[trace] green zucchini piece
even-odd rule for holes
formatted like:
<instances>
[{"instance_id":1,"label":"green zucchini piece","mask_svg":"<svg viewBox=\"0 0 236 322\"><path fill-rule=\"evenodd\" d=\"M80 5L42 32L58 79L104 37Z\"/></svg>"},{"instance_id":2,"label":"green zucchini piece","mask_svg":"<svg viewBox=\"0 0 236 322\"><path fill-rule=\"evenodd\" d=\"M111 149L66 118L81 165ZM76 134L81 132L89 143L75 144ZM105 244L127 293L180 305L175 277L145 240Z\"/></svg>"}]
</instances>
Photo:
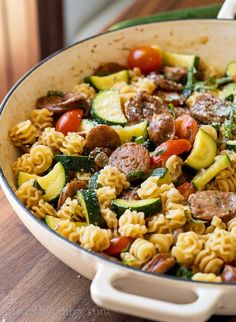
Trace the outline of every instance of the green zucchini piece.
<instances>
[{"instance_id":1,"label":"green zucchini piece","mask_svg":"<svg viewBox=\"0 0 236 322\"><path fill-rule=\"evenodd\" d=\"M157 182L158 185L166 184L170 184L171 182L171 177L168 169L166 168L157 168L153 170L150 176L160 177L159 178Z\"/></svg>"},{"instance_id":2,"label":"green zucchini piece","mask_svg":"<svg viewBox=\"0 0 236 322\"><path fill-rule=\"evenodd\" d=\"M59 222L63 220L61 219L53 216L47 215L45 217L45 221L48 227L53 230L56 231L58 226ZM74 223L76 227L86 226L88 224L85 222L72 222Z\"/></svg>"},{"instance_id":3,"label":"green zucchini piece","mask_svg":"<svg viewBox=\"0 0 236 322\"><path fill-rule=\"evenodd\" d=\"M61 162L62 164L65 168L66 169L70 171L78 171L89 172L95 167L94 158L89 156L76 156L62 155L58 155L54 157L54 161L57 162Z\"/></svg>"},{"instance_id":4,"label":"green zucchini piece","mask_svg":"<svg viewBox=\"0 0 236 322\"><path fill-rule=\"evenodd\" d=\"M48 174L42 177L38 177L37 182L41 188L46 191L45 192L44 199L47 201L52 201L59 196L60 193L66 183L66 174L65 170L63 166L59 161Z\"/></svg>"},{"instance_id":5,"label":"green zucchini piece","mask_svg":"<svg viewBox=\"0 0 236 322\"><path fill-rule=\"evenodd\" d=\"M144 140L145 141L148 136L147 128L148 124L146 120L144 121L134 125L122 127L120 126L113 126L113 129L116 131L120 138L122 144L129 142L131 142L134 137L137 138L142 137Z\"/></svg>"},{"instance_id":6,"label":"green zucchini piece","mask_svg":"<svg viewBox=\"0 0 236 322\"><path fill-rule=\"evenodd\" d=\"M115 83L120 82L124 82L128 83L129 81L129 75L128 70L124 70L105 76L91 76L86 79L98 90L102 91L111 89Z\"/></svg>"},{"instance_id":7,"label":"green zucchini piece","mask_svg":"<svg viewBox=\"0 0 236 322\"><path fill-rule=\"evenodd\" d=\"M218 95L219 95L219 98L226 100L234 101L236 98L236 83L230 83L226 85L225 85L221 90Z\"/></svg>"},{"instance_id":8,"label":"green zucchini piece","mask_svg":"<svg viewBox=\"0 0 236 322\"><path fill-rule=\"evenodd\" d=\"M120 97L117 91L115 90L107 90L109 91L104 91L97 94L94 99L93 102L92 106L92 110L91 112L94 119L99 123L101 123L111 125L118 125L125 126L127 123L127 121L122 110Z\"/></svg>"},{"instance_id":9,"label":"green zucchini piece","mask_svg":"<svg viewBox=\"0 0 236 322\"><path fill-rule=\"evenodd\" d=\"M38 179L36 178L40 177L35 174L30 174L25 172L19 171L17 177L17 186L20 187L23 183L28 181L32 179Z\"/></svg>"},{"instance_id":10,"label":"green zucchini piece","mask_svg":"<svg viewBox=\"0 0 236 322\"><path fill-rule=\"evenodd\" d=\"M196 170L199 170L203 168L206 168L212 164L216 155L217 151L217 147L216 143L212 137L202 129L199 129L199 130L195 138L195 140L192 151L184 163L190 167Z\"/></svg>"},{"instance_id":11,"label":"green zucchini piece","mask_svg":"<svg viewBox=\"0 0 236 322\"><path fill-rule=\"evenodd\" d=\"M97 226L102 227L104 226L103 217L102 217L98 199L95 190L79 190L77 193L77 197L83 209L85 216L87 224L92 224Z\"/></svg>"},{"instance_id":12,"label":"green zucchini piece","mask_svg":"<svg viewBox=\"0 0 236 322\"><path fill-rule=\"evenodd\" d=\"M226 75L229 76L234 77L236 74L236 61L233 61L229 63L226 68Z\"/></svg>"},{"instance_id":13,"label":"green zucchini piece","mask_svg":"<svg viewBox=\"0 0 236 322\"><path fill-rule=\"evenodd\" d=\"M226 168L231 166L231 161L228 155L221 155L217 157L215 161L210 167L205 170L201 171L193 178L192 182L196 189L200 191L203 190L203 189L208 182L212 179L222 170Z\"/></svg>"},{"instance_id":14,"label":"green zucchini piece","mask_svg":"<svg viewBox=\"0 0 236 322\"><path fill-rule=\"evenodd\" d=\"M98 178L99 172L96 172L90 177L88 185L88 189L95 190L99 188L100 184L98 182Z\"/></svg>"},{"instance_id":15,"label":"green zucchini piece","mask_svg":"<svg viewBox=\"0 0 236 322\"><path fill-rule=\"evenodd\" d=\"M91 120L85 119L83 119L80 124L77 130L79 132L83 132L87 133L95 126Z\"/></svg>"},{"instance_id":16,"label":"green zucchini piece","mask_svg":"<svg viewBox=\"0 0 236 322\"><path fill-rule=\"evenodd\" d=\"M162 206L161 199L159 198L151 198L153 199L137 200L132 200L116 199L111 202L113 210L115 211L118 217L120 217L125 211L125 210L129 209L133 211L142 212L147 216L153 215L156 212L160 211Z\"/></svg>"},{"instance_id":17,"label":"green zucchini piece","mask_svg":"<svg viewBox=\"0 0 236 322\"><path fill-rule=\"evenodd\" d=\"M160 13L148 16L132 19L119 22L114 25L109 29L112 30L116 30L129 27L143 24L156 22L161 21L171 20L199 18L201 19L206 18L204 19L211 18L216 18L219 11L221 7L220 5L208 5L210 6L205 6L193 8L179 9Z\"/></svg>"},{"instance_id":18,"label":"green zucchini piece","mask_svg":"<svg viewBox=\"0 0 236 322\"><path fill-rule=\"evenodd\" d=\"M187 68L193 67L197 68L199 64L200 58L197 56L193 55L179 54L177 53L163 52L163 61L164 65L171 66L179 66Z\"/></svg>"},{"instance_id":19,"label":"green zucchini piece","mask_svg":"<svg viewBox=\"0 0 236 322\"><path fill-rule=\"evenodd\" d=\"M127 180L132 181L138 180L139 179L143 177L144 176L144 172L141 170L138 170L128 173L126 177L127 177Z\"/></svg>"},{"instance_id":20,"label":"green zucchini piece","mask_svg":"<svg viewBox=\"0 0 236 322\"><path fill-rule=\"evenodd\" d=\"M230 150L232 150L236 152L236 140L232 140L227 142L226 143L226 148Z\"/></svg>"}]
</instances>

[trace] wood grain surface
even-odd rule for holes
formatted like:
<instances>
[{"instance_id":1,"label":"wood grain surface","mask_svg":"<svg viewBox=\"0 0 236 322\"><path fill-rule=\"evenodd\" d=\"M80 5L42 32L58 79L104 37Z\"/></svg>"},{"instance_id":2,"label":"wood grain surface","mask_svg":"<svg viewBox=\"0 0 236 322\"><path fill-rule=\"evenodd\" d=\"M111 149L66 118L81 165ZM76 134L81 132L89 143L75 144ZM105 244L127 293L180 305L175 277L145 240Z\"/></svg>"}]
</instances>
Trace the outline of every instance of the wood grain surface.
<instances>
[{"instance_id":1,"label":"wood grain surface","mask_svg":"<svg viewBox=\"0 0 236 322\"><path fill-rule=\"evenodd\" d=\"M0 191L0 306L0 322L52 322L81 321L85 322L89 321L100 322L110 321L143 322L147 320L116 313L103 309L97 306L91 301L89 288L91 282L66 266L46 250L28 231L16 216L1 190ZM170 0L138 0L131 10L123 13L115 22L124 19L142 16L166 10L215 3L220 3L223 1L211 0L188 0L184 1ZM214 316L209 321L221 322L225 321L236 322L236 318L232 317L224 317Z\"/></svg>"}]
</instances>

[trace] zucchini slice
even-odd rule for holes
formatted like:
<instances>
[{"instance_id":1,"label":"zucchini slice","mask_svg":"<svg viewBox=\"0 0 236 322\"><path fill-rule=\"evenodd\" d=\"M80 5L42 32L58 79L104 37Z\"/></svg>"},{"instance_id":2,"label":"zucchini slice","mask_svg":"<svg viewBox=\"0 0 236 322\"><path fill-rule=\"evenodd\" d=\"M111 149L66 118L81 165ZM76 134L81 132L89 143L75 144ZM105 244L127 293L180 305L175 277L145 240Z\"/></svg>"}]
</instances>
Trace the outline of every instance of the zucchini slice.
<instances>
[{"instance_id":1,"label":"zucchini slice","mask_svg":"<svg viewBox=\"0 0 236 322\"><path fill-rule=\"evenodd\" d=\"M50 172L46 175L42 177L38 177L37 182L41 188L45 191L45 195L43 196L46 201L52 201L58 197L61 191L62 190L66 183L66 175L65 170L63 166L59 161Z\"/></svg>"},{"instance_id":2,"label":"zucchini slice","mask_svg":"<svg viewBox=\"0 0 236 322\"><path fill-rule=\"evenodd\" d=\"M186 68L190 68L193 67L197 68L199 64L200 59L199 57L195 55L183 54L168 52L162 50L157 46L153 45L155 46L151 46L155 49L161 54L163 62L164 65L171 66L178 66Z\"/></svg>"},{"instance_id":3,"label":"zucchini slice","mask_svg":"<svg viewBox=\"0 0 236 322\"><path fill-rule=\"evenodd\" d=\"M226 100L235 101L236 97L236 83L230 83L226 85L225 85L219 93L219 98Z\"/></svg>"},{"instance_id":4,"label":"zucchini slice","mask_svg":"<svg viewBox=\"0 0 236 322\"><path fill-rule=\"evenodd\" d=\"M123 113L121 106L120 96L116 90L107 90L109 91L104 91L97 94L94 99L93 101L92 108L92 115L97 122L100 123L111 125L119 125L123 126L127 124L127 121Z\"/></svg>"},{"instance_id":5,"label":"zucchini slice","mask_svg":"<svg viewBox=\"0 0 236 322\"><path fill-rule=\"evenodd\" d=\"M93 224L97 226L102 227L104 226L103 217L102 217L100 208L97 196L95 190L79 190L77 193L77 197L83 209L85 216L87 224Z\"/></svg>"},{"instance_id":6,"label":"zucchini slice","mask_svg":"<svg viewBox=\"0 0 236 322\"><path fill-rule=\"evenodd\" d=\"M166 184L170 184L171 182L171 177L168 169L166 168L157 168L153 170L150 176L160 177L159 178L157 181L158 186L159 185Z\"/></svg>"},{"instance_id":7,"label":"zucchini slice","mask_svg":"<svg viewBox=\"0 0 236 322\"><path fill-rule=\"evenodd\" d=\"M201 191L210 180L222 170L226 168L231 166L231 161L228 155L221 155L217 157L215 161L208 169L201 171L193 178L192 182L196 189L200 191Z\"/></svg>"},{"instance_id":8,"label":"zucchini slice","mask_svg":"<svg viewBox=\"0 0 236 322\"><path fill-rule=\"evenodd\" d=\"M58 226L59 222L63 220L61 219L53 216L47 215L45 217L45 221L48 227L53 230L56 231ZM88 224L85 222L74 222L75 226L78 227L85 226Z\"/></svg>"},{"instance_id":9,"label":"zucchini slice","mask_svg":"<svg viewBox=\"0 0 236 322\"><path fill-rule=\"evenodd\" d=\"M113 210L116 212L118 217L120 217L127 209L134 210L138 212L142 212L147 216L153 215L155 212L160 211L162 206L161 199L159 198L151 198L153 199L137 200L132 200L116 199L111 202Z\"/></svg>"},{"instance_id":10,"label":"zucchini slice","mask_svg":"<svg viewBox=\"0 0 236 322\"><path fill-rule=\"evenodd\" d=\"M203 168L206 168L212 164L216 155L217 151L217 146L215 141L214 140L208 133L201 129L200 128L195 138L195 140L192 151L191 152L187 159L185 160L185 164L192 168L196 170L199 170Z\"/></svg>"},{"instance_id":11,"label":"zucchini slice","mask_svg":"<svg viewBox=\"0 0 236 322\"><path fill-rule=\"evenodd\" d=\"M236 61L233 61L229 63L226 68L226 75L229 76L234 77L236 74Z\"/></svg>"},{"instance_id":12,"label":"zucchini slice","mask_svg":"<svg viewBox=\"0 0 236 322\"><path fill-rule=\"evenodd\" d=\"M79 132L83 132L87 133L95 126L91 120L85 119L83 119L80 124L77 130Z\"/></svg>"},{"instance_id":13,"label":"zucchini slice","mask_svg":"<svg viewBox=\"0 0 236 322\"><path fill-rule=\"evenodd\" d=\"M128 70L124 70L105 76L91 76L86 79L98 90L102 91L111 89L115 83L120 82L124 82L128 83L129 79L129 75Z\"/></svg>"},{"instance_id":14,"label":"zucchini slice","mask_svg":"<svg viewBox=\"0 0 236 322\"><path fill-rule=\"evenodd\" d=\"M134 137L138 138L141 137L144 139L144 142L148 136L147 128L148 124L146 120L144 121L134 125L122 127L120 126L113 126L113 129L116 131L120 138L122 144L129 142L131 142Z\"/></svg>"},{"instance_id":15,"label":"zucchini slice","mask_svg":"<svg viewBox=\"0 0 236 322\"><path fill-rule=\"evenodd\" d=\"M236 140L230 140L232 141L228 141L226 144L226 147L230 150L232 150L236 152Z\"/></svg>"},{"instance_id":16,"label":"zucchini slice","mask_svg":"<svg viewBox=\"0 0 236 322\"><path fill-rule=\"evenodd\" d=\"M99 188L98 178L99 174L99 172L96 172L90 177L88 185L88 189L95 190Z\"/></svg>"},{"instance_id":17,"label":"zucchini slice","mask_svg":"<svg viewBox=\"0 0 236 322\"><path fill-rule=\"evenodd\" d=\"M32 179L37 179L40 177L35 174L30 174L25 172L19 171L17 178L17 186L20 187L23 183Z\"/></svg>"},{"instance_id":18,"label":"zucchini slice","mask_svg":"<svg viewBox=\"0 0 236 322\"><path fill-rule=\"evenodd\" d=\"M91 171L94 167L95 166L94 159L93 157L87 156L74 156L62 155L58 155L53 159L57 162L60 162L65 168L66 169L70 171L82 171L87 172Z\"/></svg>"}]
</instances>

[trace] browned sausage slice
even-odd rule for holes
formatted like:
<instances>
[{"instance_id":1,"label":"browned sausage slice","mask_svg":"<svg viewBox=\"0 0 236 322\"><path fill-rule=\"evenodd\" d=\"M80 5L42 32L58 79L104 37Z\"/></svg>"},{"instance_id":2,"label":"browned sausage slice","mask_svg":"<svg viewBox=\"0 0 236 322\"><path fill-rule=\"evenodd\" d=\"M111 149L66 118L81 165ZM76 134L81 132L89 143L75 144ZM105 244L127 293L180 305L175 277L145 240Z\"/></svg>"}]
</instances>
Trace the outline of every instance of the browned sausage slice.
<instances>
[{"instance_id":1,"label":"browned sausage slice","mask_svg":"<svg viewBox=\"0 0 236 322\"><path fill-rule=\"evenodd\" d=\"M120 138L116 131L111 127L107 125L99 125L93 128L87 133L86 138L85 146L90 150L92 150L96 148L97 147L103 147L113 149L117 148L120 144Z\"/></svg>"},{"instance_id":2,"label":"browned sausage slice","mask_svg":"<svg viewBox=\"0 0 236 322\"><path fill-rule=\"evenodd\" d=\"M207 191L206 191L198 192L191 195L188 199L189 204L191 212L195 218L204 220L211 221L214 216L221 218L224 220L228 220L232 217L236 215L236 194L232 192Z\"/></svg>"},{"instance_id":3,"label":"browned sausage slice","mask_svg":"<svg viewBox=\"0 0 236 322\"><path fill-rule=\"evenodd\" d=\"M173 257L166 253L158 253L141 269L144 271L156 273L165 273L171 269L173 267L175 263L175 259Z\"/></svg>"},{"instance_id":4,"label":"browned sausage slice","mask_svg":"<svg viewBox=\"0 0 236 322\"><path fill-rule=\"evenodd\" d=\"M164 76L156 73L157 72L153 72L149 74L148 77L150 80L154 81L155 84L158 90L159 89L165 91L180 91L183 89L183 85L181 83L177 83L175 82L164 78Z\"/></svg>"},{"instance_id":5,"label":"browned sausage slice","mask_svg":"<svg viewBox=\"0 0 236 322\"><path fill-rule=\"evenodd\" d=\"M109 165L117 167L117 168L127 176L134 172L138 171L142 171L144 173L148 173L150 169L150 157L149 153L147 149L141 145L131 142L132 143L127 143L121 146L115 150L112 154L109 159Z\"/></svg>"},{"instance_id":6,"label":"browned sausage slice","mask_svg":"<svg viewBox=\"0 0 236 322\"><path fill-rule=\"evenodd\" d=\"M84 111L84 115L87 115L91 106L91 99L86 96L85 94L81 93L66 93L63 97L59 96L48 96L40 97L36 102L36 106L39 108L45 108L54 113L55 114L61 114L67 111L78 108L82 108Z\"/></svg>"},{"instance_id":7,"label":"browned sausage slice","mask_svg":"<svg viewBox=\"0 0 236 322\"><path fill-rule=\"evenodd\" d=\"M123 191L120 197L121 199L128 200L140 200L140 197L138 195L136 190L127 190L129 191L125 190L127 191Z\"/></svg>"},{"instance_id":8,"label":"browned sausage slice","mask_svg":"<svg viewBox=\"0 0 236 322\"><path fill-rule=\"evenodd\" d=\"M236 281L236 267L234 267L230 265L225 265L224 269L221 275L223 281L226 282L231 282L235 283Z\"/></svg>"},{"instance_id":9,"label":"browned sausage slice","mask_svg":"<svg viewBox=\"0 0 236 322\"><path fill-rule=\"evenodd\" d=\"M76 194L77 190L86 188L87 184L87 181L83 180L74 179L65 186L61 192L59 196L57 207L58 209L64 204L65 200L69 197L71 198L72 197Z\"/></svg>"},{"instance_id":10,"label":"browned sausage slice","mask_svg":"<svg viewBox=\"0 0 236 322\"><path fill-rule=\"evenodd\" d=\"M142 121L147 119L149 122L155 113L158 114L165 112L167 112L167 107L160 98L149 95L147 92L143 91L136 93L136 96L128 100L125 104L125 114L130 123L133 124L138 123Z\"/></svg>"},{"instance_id":11,"label":"browned sausage slice","mask_svg":"<svg viewBox=\"0 0 236 322\"><path fill-rule=\"evenodd\" d=\"M157 146L166 141L174 138L175 134L175 123L173 118L171 114L167 113L163 113L158 115L154 115L149 125L148 130L149 137L152 142Z\"/></svg>"},{"instance_id":12,"label":"browned sausage slice","mask_svg":"<svg viewBox=\"0 0 236 322\"><path fill-rule=\"evenodd\" d=\"M187 68L182 67L178 66L173 67L171 66L164 66L163 71L164 76L169 80L177 82L182 82L186 81L187 77Z\"/></svg>"}]
</instances>

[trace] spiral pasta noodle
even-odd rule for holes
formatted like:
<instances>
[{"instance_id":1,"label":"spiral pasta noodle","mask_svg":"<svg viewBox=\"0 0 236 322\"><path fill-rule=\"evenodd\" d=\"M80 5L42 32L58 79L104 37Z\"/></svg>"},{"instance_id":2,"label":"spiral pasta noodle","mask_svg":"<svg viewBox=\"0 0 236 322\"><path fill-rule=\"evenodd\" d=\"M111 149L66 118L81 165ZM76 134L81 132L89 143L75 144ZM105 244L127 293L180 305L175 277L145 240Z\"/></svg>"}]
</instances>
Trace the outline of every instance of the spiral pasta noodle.
<instances>
[{"instance_id":1,"label":"spiral pasta noodle","mask_svg":"<svg viewBox=\"0 0 236 322\"><path fill-rule=\"evenodd\" d=\"M56 216L62 219L67 219L75 221L81 221L81 218L84 218L84 215L83 210L77 199L71 199L69 196L65 201L64 203L58 211Z\"/></svg>"},{"instance_id":2,"label":"spiral pasta noodle","mask_svg":"<svg viewBox=\"0 0 236 322\"><path fill-rule=\"evenodd\" d=\"M33 109L30 114L30 119L32 123L35 127L41 131L42 131L46 128L52 127L53 125L53 113L47 109L45 108L41 109Z\"/></svg>"},{"instance_id":3,"label":"spiral pasta noodle","mask_svg":"<svg viewBox=\"0 0 236 322\"><path fill-rule=\"evenodd\" d=\"M25 120L27 121L20 122L17 124L10 130L9 135L10 138L14 145L18 147L21 147L25 145L32 145L36 140L38 136L36 128L31 122L30 120Z\"/></svg>"},{"instance_id":4,"label":"spiral pasta noodle","mask_svg":"<svg viewBox=\"0 0 236 322\"><path fill-rule=\"evenodd\" d=\"M30 149L30 156L32 161L34 165L34 173L36 174L40 174L44 172L49 169L52 164L53 160L53 154L50 148L46 146L42 145L36 145Z\"/></svg>"},{"instance_id":5,"label":"spiral pasta noodle","mask_svg":"<svg viewBox=\"0 0 236 322\"><path fill-rule=\"evenodd\" d=\"M47 146L57 151L62 147L62 144L64 140L64 134L55 130L55 128L45 128L41 135L39 139L39 143Z\"/></svg>"},{"instance_id":6,"label":"spiral pasta noodle","mask_svg":"<svg viewBox=\"0 0 236 322\"><path fill-rule=\"evenodd\" d=\"M42 197L42 192L33 186L34 184L34 180L32 179L28 181L27 181L20 186L16 191L16 195L21 202L29 209L33 207L38 205L39 201Z\"/></svg>"},{"instance_id":7,"label":"spiral pasta noodle","mask_svg":"<svg viewBox=\"0 0 236 322\"><path fill-rule=\"evenodd\" d=\"M90 98L92 100L96 94L96 93L93 87L86 83L80 83L82 84L78 84L74 86L73 91L74 92L79 93L83 93L86 98Z\"/></svg>"},{"instance_id":8,"label":"spiral pasta noodle","mask_svg":"<svg viewBox=\"0 0 236 322\"><path fill-rule=\"evenodd\" d=\"M35 166L29 153L25 153L27 154L24 154L20 157L13 163L12 168L15 175L17 175L19 171L21 171L32 174L33 172L34 174L34 168Z\"/></svg>"},{"instance_id":9,"label":"spiral pasta noodle","mask_svg":"<svg viewBox=\"0 0 236 322\"><path fill-rule=\"evenodd\" d=\"M116 167L106 166L100 171L100 173L98 177L98 183L102 185L101 186L105 187L109 186L114 189L115 189L116 193L116 195L119 195L122 191L123 189L127 189L129 186L130 185L126 178L124 174L117 169Z\"/></svg>"},{"instance_id":10,"label":"spiral pasta noodle","mask_svg":"<svg viewBox=\"0 0 236 322\"><path fill-rule=\"evenodd\" d=\"M132 267L141 268L141 266L144 264L133 255L129 252L122 252L120 256L123 264L127 265Z\"/></svg>"},{"instance_id":11,"label":"spiral pasta noodle","mask_svg":"<svg viewBox=\"0 0 236 322\"><path fill-rule=\"evenodd\" d=\"M236 233L236 217L232 218L227 224L227 230L231 232L232 233Z\"/></svg>"},{"instance_id":12,"label":"spiral pasta noodle","mask_svg":"<svg viewBox=\"0 0 236 322\"><path fill-rule=\"evenodd\" d=\"M106 249L110 246L110 243L111 231L106 229L101 229L100 227L92 225L87 225L89 226L82 227L80 228L79 233L79 238L81 246L85 248L85 249L92 250L97 252L101 252Z\"/></svg>"},{"instance_id":13,"label":"spiral pasta noodle","mask_svg":"<svg viewBox=\"0 0 236 322\"><path fill-rule=\"evenodd\" d=\"M180 208L176 208L178 209L171 209L166 212L166 218L168 219L171 229L179 228L183 226L186 222L185 210Z\"/></svg>"},{"instance_id":14,"label":"spiral pasta noodle","mask_svg":"<svg viewBox=\"0 0 236 322\"><path fill-rule=\"evenodd\" d=\"M184 226L185 231L192 231L199 235L203 235L206 231L206 227L205 223L189 222Z\"/></svg>"},{"instance_id":15,"label":"spiral pasta noodle","mask_svg":"<svg viewBox=\"0 0 236 322\"><path fill-rule=\"evenodd\" d=\"M147 229L145 225L144 215L145 214L141 212L131 211L127 209L124 213L119 219L119 233L123 236L131 237L134 238L143 237L143 236L147 231Z\"/></svg>"},{"instance_id":16,"label":"spiral pasta noodle","mask_svg":"<svg viewBox=\"0 0 236 322\"><path fill-rule=\"evenodd\" d=\"M109 208L102 208L101 211L102 217L104 218L109 229L114 230L113 233L114 237L115 236L119 233L117 232L118 228L118 221L116 213Z\"/></svg>"},{"instance_id":17,"label":"spiral pasta noodle","mask_svg":"<svg viewBox=\"0 0 236 322\"><path fill-rule=\"evenodd\" d=\"M68 220L70 219L60 220L57 226L55 231L62 236L70 241L75 243L78 242L79 242L80 234L80 228L78 227L76 227L75 223Z\"/></svg>"},{"instance_id":18,"label":"spiral pasta noodle","mask_svg":"<svg viewBox=\"0 0 236 322\"><path fill-rule=\"evenodd\" d=\"M181 176L182 172L182 170L183 160L179 157L175 155L173 155L169 157L166 162L166 167L169 171L169 172L171 179L172 182L176 182L179 177Z\"/></svg>"},{"instance_id":19,"label":"spiral pasta noodle","mask_svg":"<svg viewBox=\"0 0 236 322\"><path fill-rule=\"evenodd\" d=\"M147 221L147 228L149 233L157 233L162 234L171 233L172 231L171 227L169 222L163 214L159 214L148 218Z\"/></svg>"},{"instance_id":20,"label":"spiral pasta noodle","mask_svg":"<svg viewBox=\"0 0 236 322\"><path fill-rule=\"evenodd\" d=\"M220 271L223 266L224 263L222 259L219 258L215 252L208 249L202 249L196 256L194 260L192 268L194 272L210 273L219 274Z\"/></svg>"},{"instance_id":21,"label":"spiral pasta noodle","mask_svg":"<svg viewBox=\"0 0 236 322\"><path fill-rule=\"evenodd\" d=\"M145 263L151 259L156 253L155 247L154 247L153 243L141 238L138 238L132 243L129 251L131 254L141 262L144 264Z\"/></svg>"},{"instance_id":22,"label":"spiral pasta noodle","mask_svg":"<svg viewBox=\"0 0 236 322\"><path fill-rule=\"evenodd\" d=\"M201 251L203 244L203 242L196 233L192 232L186 232L178 235L176 246L173 247L171 252L172 256L176 258L179 263L185 266L191 266L197 254Z\"/></svg>"},{"instance_id":23,"label":"spiral pasta noodle","mask_svg":"<svg viewBox=\"0 0 236 322\"><path fill-rule=\"evenodd\" d=\"M226 225L222 220L222 219L216 216L214 216L211 221L210 227L209 225L206 229L206 233L210 233L215 232L213 231L217 228L222 229L226 229Z\"/></svg>"},{"instance_id":24,"label":"spiral pasta noodle","mask_svg":"<svg viewBox=\"0 0 236 322\"><path fill-rule=\"evenodd\" d=\"M160 188L157 183L159 179L159 177L152 176L148 178L141 184L141 185L139 189L137 191L138 196L142 199L156 198L160 196L161 190L160 192Z\"/></svg>"},{"instance_id":25,"label":"spiral pasta noodle","mask_svg":"<svg viewBox=\"0 0 236 322\"><path fill-rule=\"evenodd\" d=\"M173 242L173 238L172 234L152 234L149 239L149 240L155 247L158 252L162 252L166 253L169 252L171 245L172 247Z\"/></svg>"},{"instance_id":26,"label":"spiral pasta noodle","mask_svg":"<svg viewBox=\"0 0 236 322\"><path fill-rule=\"evenodd\" d=\"M110 206L110 204L111 200L116 199L115 189L114 189L109 186L105 186L107 187L103 187L96 190L96 192L100 206L101 208L105 208Z\"/></svg>"},{"instance_id":27,"label":"spiral pasta noodle","mask_svg":"<svg viewBox=\"0 0 236 322\"><path fill-rule=\"evenodd\" d=\"M43 219L46 215L55 216L56 216L56 212L53 206L44 200L42 199L40 199L37 205L33 206L32 205L32 209L33 213L38 217L36 218Z\"/></svg>"},{"instance_id":28,"label":"spiral pasta noodle","mask_svg":"<svg viewBox=\"0 0 236 322\"><path fill-rule=\"evenodd\" d=\"M75 132L69 132L62 143L62 147L60 147L60 150L63 154L68 155L80 155L82 154L85 143L85 139L77 133Z\"/></svg>"}]
</instances>

